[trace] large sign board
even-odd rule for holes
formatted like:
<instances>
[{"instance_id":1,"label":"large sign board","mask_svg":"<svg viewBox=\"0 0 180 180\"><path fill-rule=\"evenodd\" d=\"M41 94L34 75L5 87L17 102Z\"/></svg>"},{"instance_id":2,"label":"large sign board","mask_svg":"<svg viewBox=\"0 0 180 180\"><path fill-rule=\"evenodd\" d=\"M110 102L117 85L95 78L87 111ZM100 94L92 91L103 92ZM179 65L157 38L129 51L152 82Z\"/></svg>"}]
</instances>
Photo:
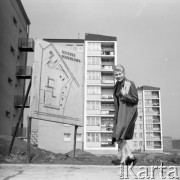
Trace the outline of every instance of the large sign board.
<instances>
[{"instance_id":1,"label":"large sign board","mask_svg":"<svg viewBox=\"0 0 180 180\"><path fill-rule=\"evenodd\" d=\"M56 43L51 43L41 40L36 40L35 45L35 52L33 66L33 70L31 92L31 112L30 116L39 119L62 123L75 125L82 126L83 122L83 76L83 68L84 64L83 57L83 53L68 49L68 48L60 44Z\"/></svg>"}]
</instances>

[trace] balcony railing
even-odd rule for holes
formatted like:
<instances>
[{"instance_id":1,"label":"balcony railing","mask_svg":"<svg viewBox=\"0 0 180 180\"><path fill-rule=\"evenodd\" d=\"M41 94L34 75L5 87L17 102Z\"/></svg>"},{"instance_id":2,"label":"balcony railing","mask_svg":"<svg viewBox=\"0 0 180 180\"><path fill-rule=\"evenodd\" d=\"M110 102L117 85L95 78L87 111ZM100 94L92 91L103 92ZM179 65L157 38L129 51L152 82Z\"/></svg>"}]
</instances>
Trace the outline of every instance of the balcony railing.
<instances>
[{"instance_id":1,"label":"balcony railing","mask_svg":"<svg viewBox=\"0 0 180 180\"><path fill-rule=\"evenodd\" d=\"M102 82L100 83L105 84L114 84L114 80L104 80L106 79L100 81Z\"/></svg>"},{"instance_id":2,"label":"balcony railing","mask_svg":"<svg viewBox=\"0 0 180 180\"><path fill-rule=\"evenodd\" d=\"M27 67L21 66L17 66L16 77L19 79L31 79L32 71L32 67L28 66Z\"/></svg>"},{"instance_id":3,"label":"balcony railing","mask_svg":"<svg viewBox=\"0 0 180 180\"><path fill-rule=\"evenodd\" d=\"M22 51L30 52L34 52L34 40L31 38L21 38L20 37L19 42L18 46L19 44L19 49Z\"/></svg>"},{"instance_id":4,"label":"balcony railing","mask_svg":"<svg viewBox=\"0 0 180 180\"><path fill-rule=\"evenodd\" d=\"M102 69L101 67L102 70L113 71L113 66L111 65L102 65Z\"/></svg>"},{"instance_id":5,"label":"balcony railing","mask_svg":"<svg viewBox=\"0 0 180 180\"><path fill-rule=\"evenodd\" d=\"M145 103L145 106L159 106L159 103Z\"/></svg>"},{"instance_id":6,"label":"balcony railing","mask_svg":"<svg viewBox=\"0 0 180 180\"><path fill-rule=\"evenodd\" d=\"M18 108L22 108L25 98L26 97L24 97L20 95L15 95L14 98L14 107ZM25 104L25 108L29 108L30 106L30 97L28 97L26 103Z\"/></svg>"},{"instance_id":7,"label":"balcony railing","mask_svg":"<svg viewBox=\"0 0 180 180\"><path fill-rule=\"evenodd\" d=\"M113 95L101 95L102 99L113 99Z\"/></svg>"}]
</instances>

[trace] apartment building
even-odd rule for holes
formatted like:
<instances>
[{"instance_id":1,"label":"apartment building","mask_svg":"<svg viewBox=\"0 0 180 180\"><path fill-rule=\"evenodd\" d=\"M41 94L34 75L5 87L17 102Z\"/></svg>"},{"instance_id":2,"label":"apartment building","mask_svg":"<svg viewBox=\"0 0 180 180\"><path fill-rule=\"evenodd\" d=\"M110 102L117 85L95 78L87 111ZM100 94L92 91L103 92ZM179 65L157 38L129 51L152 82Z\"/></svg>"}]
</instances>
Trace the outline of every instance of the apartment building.
<instances>
[{"instance_id":1,"label":"apartment building","mask_svg":"<svg viewBox=\"0 0 180 180\"><path fill-rule=\"evenodd\" d=\"M0 135L12 135L14 128L15 127L24 101L25 89L25 81L31 78L31 74L32 70L31 67L26 67L27 61L27 51L33 51L33 40L29 38L29 33L30 21L20 0L0 0L0 20L1 24L0 33L0 78ZM28 100L25 106L26 108L30 106ZM20 129L24 128L23 127L23 121L21 121ZM21 135L20 131L17 132Z\"/></svg>"},{"instance_id":2,"label":"apartment building","mask_svg":"<svg viewBox=\"0 0 180 180\"><path fill-rule=\"evenodd\" d=\"M114 82L115 84L113 73L113 67L117 61L117 37L90 34L86 34L85 37L85 81L84 104L84 149L91 152L98 153L103 153L112 152L113 150L117 150L117 146L111 144L113 123L115 108L114 110L113 90Z\"/></svg>"},{"instance_id":3,"label":"apartment building","mask_svg":"<svg viewBox=\"0 0 180 180\"><path fill-rule=\"evenodd\" d=\"M138 108L138 117L136 122L133 140L129 140L129 144L132 150L139 151L153 151L162 152L163 150L162 126L161 102L160 88L148 86L143 86L139 88L138 89L138 95L139 99Z\"/></svg>"}]
</instances>

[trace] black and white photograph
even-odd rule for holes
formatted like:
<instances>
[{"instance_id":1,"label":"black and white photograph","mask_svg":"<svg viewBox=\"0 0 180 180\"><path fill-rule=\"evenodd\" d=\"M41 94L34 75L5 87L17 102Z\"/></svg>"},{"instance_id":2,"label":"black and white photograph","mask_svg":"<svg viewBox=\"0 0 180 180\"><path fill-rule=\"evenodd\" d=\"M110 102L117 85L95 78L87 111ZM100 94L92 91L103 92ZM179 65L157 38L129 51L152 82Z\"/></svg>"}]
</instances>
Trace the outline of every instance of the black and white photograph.
<instances>
[{"instance_id":1,"label":"black and white photograph","mask_svg":"<svg viewBox=\"0 0 180 180\"><path fill-rule=\"evenodd\" d=\"M174 0L0 0L0 180L89 180L148 179L180 179L180 49L180 0Z\"/></svg>"}]
</instances>

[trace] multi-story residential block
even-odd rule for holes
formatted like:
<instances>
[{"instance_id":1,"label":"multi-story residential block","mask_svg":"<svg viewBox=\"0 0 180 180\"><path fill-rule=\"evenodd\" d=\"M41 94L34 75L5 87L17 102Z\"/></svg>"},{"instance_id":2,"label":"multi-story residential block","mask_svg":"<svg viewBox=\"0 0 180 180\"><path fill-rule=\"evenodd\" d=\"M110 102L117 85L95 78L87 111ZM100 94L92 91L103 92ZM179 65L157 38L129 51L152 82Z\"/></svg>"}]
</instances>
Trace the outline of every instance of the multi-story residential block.
<instances>
[{"instance_id":1,"label":"multi-story residential block","mask_svg":"<svg viewBox=\"0 0 180 180\"><path fill-rule=\"evenodd\" d=\"M0 135L12 135L14 127L15 127L24 101L25 91L25 80L31 78L31 67L26 67L27 61L27 51L33 51L34 45L32 39L29 39L29 31L30 21L20 0L0 0L0 20L1 24L0 33L0 78ZM27 101L24 107L29 107L29 101ZM21 121L21 130L23 127L23 121Z\"/></svg>"},{"instance_id":2,"label":"multi-story residential block","mask_svg":"<svg viewBox=\"0 0 180 180\"><path fill-rule=\"evenodd\" d=\"M117 37L106 36L100 35L86 34L85 39L85 89L84 96L85 94L84 101L84 149L91 152L100 153L111 150L116 150L117 147L111 145L112 133L114 114L115 108L114 110L113 90L114 82L115 84L113 73L113 67L117 61Z\"/></svg>"},{"instance_id":3,"label":"multi-story residential block","mask_svg":"<svg viewBox=\"0 0 180 180\"><path fill-rule=\"evenodd\" d=\"M138 108L138 116L135 127L133 140L130 140L129 143L132 149L138 151L163 151L162 127L161 103L160 88L148 86L143 86L139 88L138 89L138 95L139 99Z\"/></svg>"}]
</instances>

